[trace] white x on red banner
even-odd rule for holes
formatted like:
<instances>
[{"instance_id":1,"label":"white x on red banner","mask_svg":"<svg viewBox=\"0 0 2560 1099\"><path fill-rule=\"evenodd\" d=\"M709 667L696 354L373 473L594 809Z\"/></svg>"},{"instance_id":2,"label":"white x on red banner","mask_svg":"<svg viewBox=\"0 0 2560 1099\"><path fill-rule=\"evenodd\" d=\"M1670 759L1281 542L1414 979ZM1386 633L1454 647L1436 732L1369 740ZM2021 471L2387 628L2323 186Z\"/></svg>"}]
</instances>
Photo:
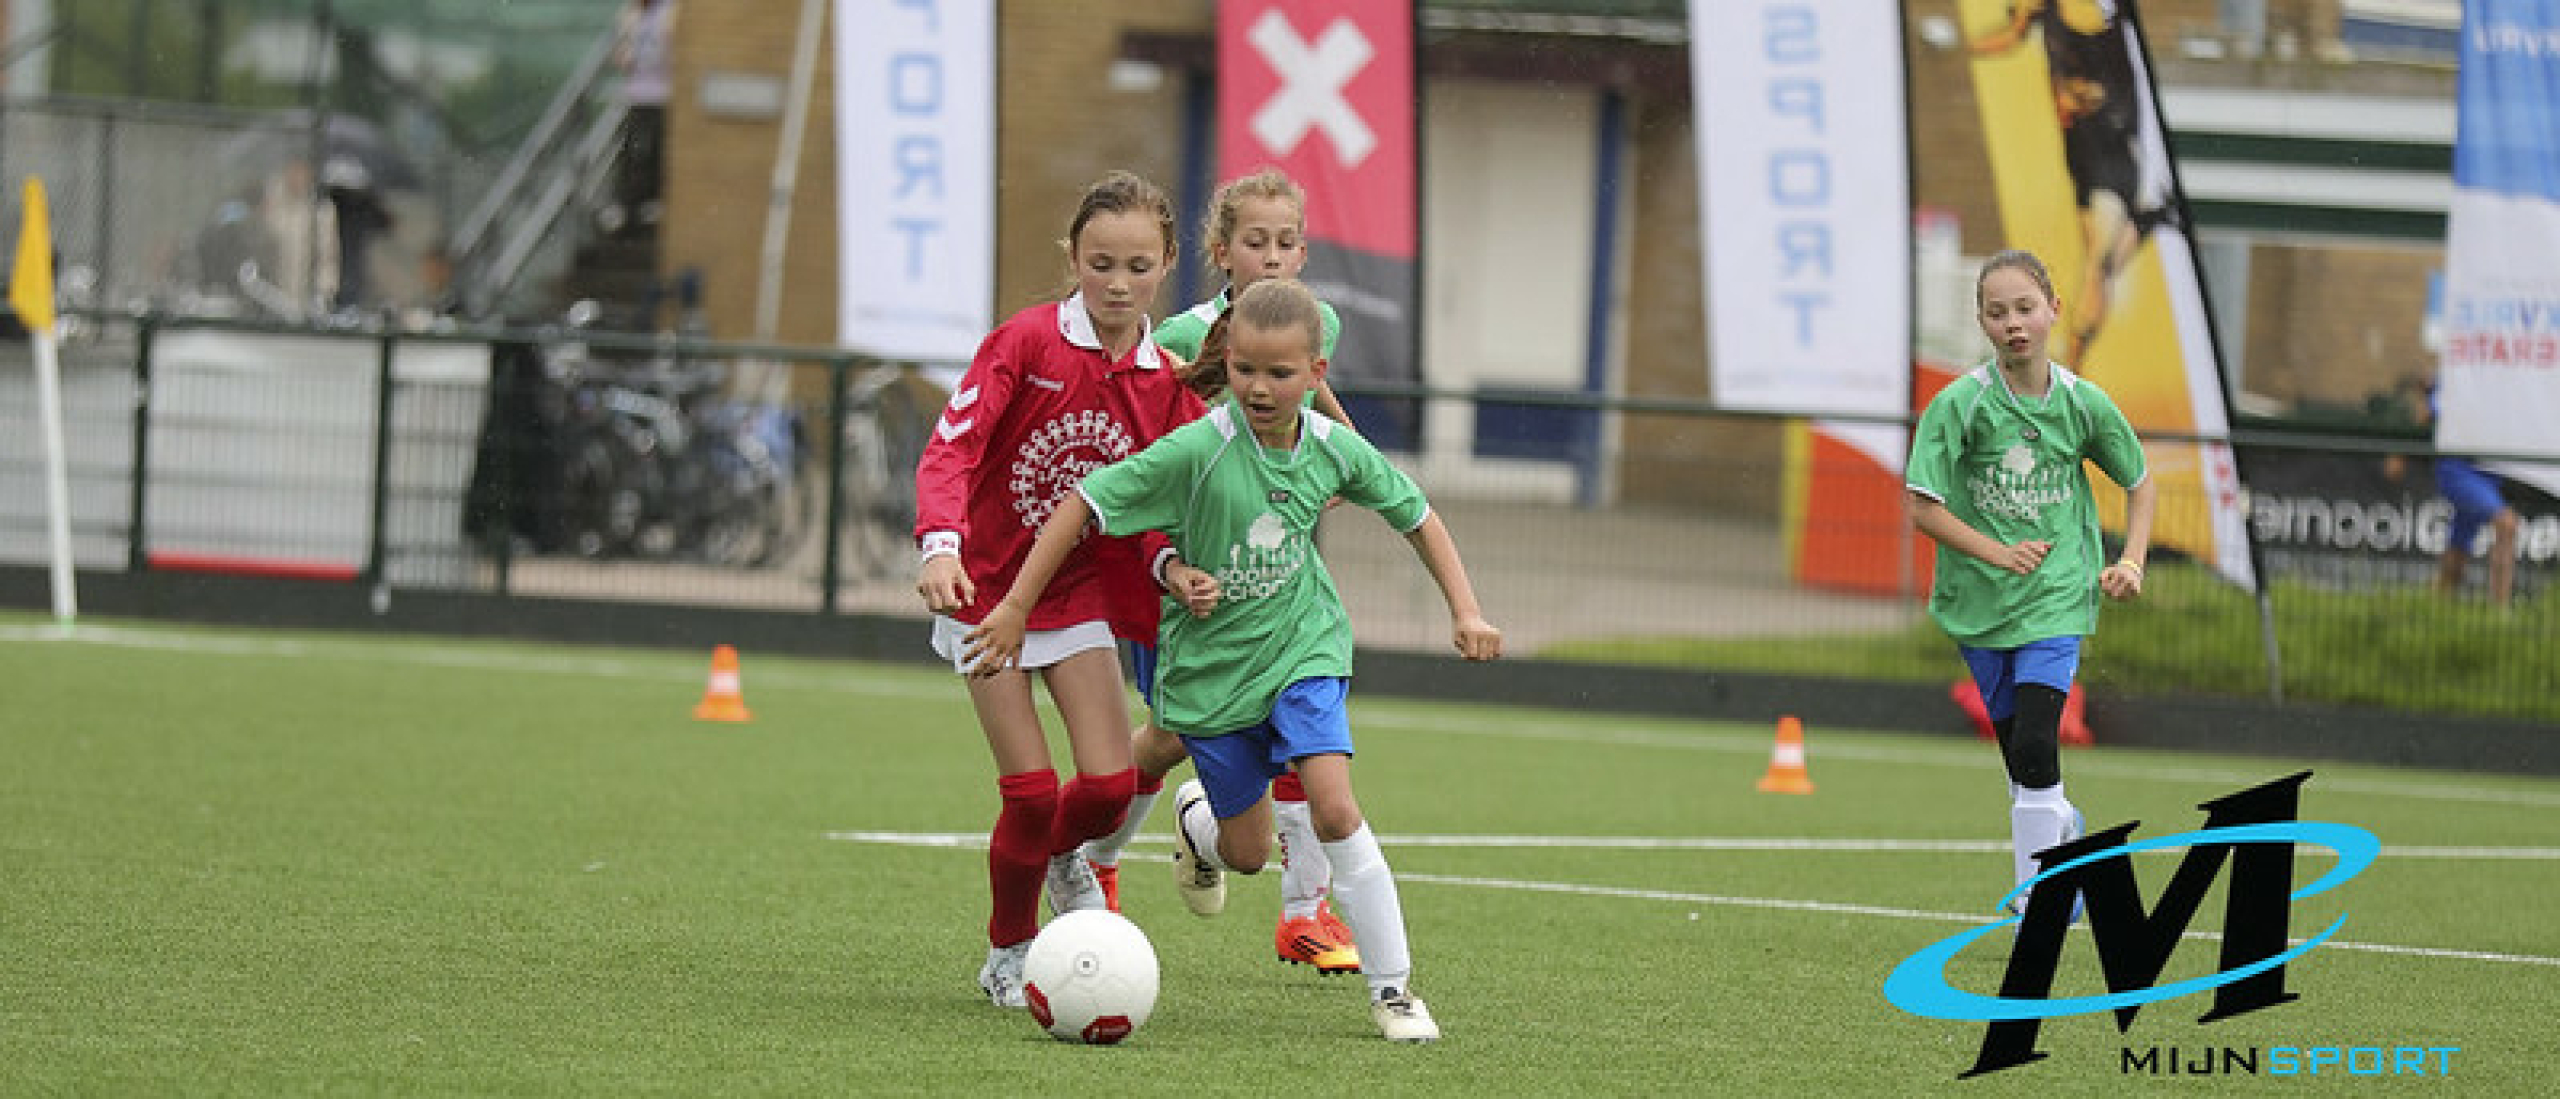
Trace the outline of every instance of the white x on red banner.
<instances>
[{"instance_id":1,"label":"white x on red banner","mask_svg":"<svg viewBox=\"0 0 2560 1099\"><path fill-rule=\"evenodd\" d=\"M1371 43L1350 20L1336 18L1311 46L1278 9L1267 9L1248 31L1248 42L1267 59L1282 82L1280 89L1254 114L1251 124L1255 136L1269 151L1284 156L1294 151L1310 129L1322 129L1344 166L1357 167L1377 145L1376 136L1342 93L1375 54Z\"/></svg>"}]
</instances>

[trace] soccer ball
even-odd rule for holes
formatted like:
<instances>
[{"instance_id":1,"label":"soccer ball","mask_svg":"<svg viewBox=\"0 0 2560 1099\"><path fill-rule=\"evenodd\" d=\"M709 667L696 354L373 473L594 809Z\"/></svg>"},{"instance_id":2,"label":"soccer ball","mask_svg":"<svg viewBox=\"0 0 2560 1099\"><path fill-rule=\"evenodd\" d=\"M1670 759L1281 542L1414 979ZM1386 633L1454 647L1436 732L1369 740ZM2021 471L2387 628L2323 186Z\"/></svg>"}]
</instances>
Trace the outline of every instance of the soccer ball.
<instances>
[{"instance_id":1,"label":"soccer ball","mask_svg":"<svg viewBox=\"0 0 2560 1099\"><path fill-rule=\"evenodd\" d=\"M1149 1018L1159 990L1158 960L1149 940L1135 924L1119 914L1099 909L1066 913L1051 920L1036 936L1024 961L1025 995L1030 1015L1055 1038L1065 1042L1104 1045L1121 1042Z\"/></svg>"}]
</instances>

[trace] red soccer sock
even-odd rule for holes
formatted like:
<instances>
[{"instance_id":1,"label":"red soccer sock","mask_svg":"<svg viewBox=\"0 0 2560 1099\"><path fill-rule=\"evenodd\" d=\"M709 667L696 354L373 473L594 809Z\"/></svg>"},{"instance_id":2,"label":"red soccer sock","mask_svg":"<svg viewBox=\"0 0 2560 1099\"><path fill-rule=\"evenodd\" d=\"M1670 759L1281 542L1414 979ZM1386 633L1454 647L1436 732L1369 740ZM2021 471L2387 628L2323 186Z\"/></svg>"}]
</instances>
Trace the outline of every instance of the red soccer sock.
<instances>
[{"instance_id":1,"label":"red soccer sock","mask_svg":"<svg viewBox=\"0 0 2560 1099\"><path fill-rule=\"evenodd\" d=\"M1160 793L1164 786L1164 777L1160 775L1149 775L1141 770L1138 771L1133 793L1137 795L1147 795Z\"/></svg>"},{"instance_id":2,"label":"red soccer sock","mask_svg":"<svg viewBox=\"0 0 2560 1099\"><path fill-rule=\"evenodd\" d=\"M1298 775L1294 770L1283 774L1271 783L1271 794L1275 801L1288 802L1304 802L1308 799Z\"/></svg>"},{"instance_id":3,"label":"red soccer sock","mask_svg":"<svg viewBox=\"0 0 2560 1099\"><path fill-rule=\"evenodd\" d=\"M1007 946L1029 940L1038 930L1038 908L1048 855L1047 844L1061 801L1055 771L1045 769L1001 776L998 783L1003 805L992 831L988 859L991 899L988 935L992 946Z\"/></svg>"},{"instance_id":4,"label":"red soccer sock","mask_svg":"<svg viewBox=\"0 0 2560 1099\"><path fill-rule=\"evenodd\" d=\"M1057 804L1053 829L1049 836L1048 854L1053 855L1068 853L1086 841L1111 834L1120 826L1135 788L1137 771L1133 767L1109 774L1079 774L1066 784Z\"/></svg>"}]
</instances>

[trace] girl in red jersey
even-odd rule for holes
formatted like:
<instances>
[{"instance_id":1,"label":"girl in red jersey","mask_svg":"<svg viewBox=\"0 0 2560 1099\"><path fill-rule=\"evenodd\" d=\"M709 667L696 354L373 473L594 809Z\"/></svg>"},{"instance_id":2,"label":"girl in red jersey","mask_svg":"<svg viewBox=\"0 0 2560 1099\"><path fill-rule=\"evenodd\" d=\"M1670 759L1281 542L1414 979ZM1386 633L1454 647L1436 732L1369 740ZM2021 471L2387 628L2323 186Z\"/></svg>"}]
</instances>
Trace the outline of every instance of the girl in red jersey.
<instances>
[{"instance_id":1,"label":"girl in red jersey","mask_svg":"<svg viewBox=\"0 0 2560 1099\"><path fill-rule=\"evenodd\" d=\"M1092 470L1130 455L1204 410L1153 341L1147 312L1177 251L1171 206L1160 189L1132 174L1114 171L1087 189L1064 242L1077 286L1070 298L1020 311L985 338L937 424L917 469L917 531L922 557L917 589L934 618L934 651L965 673L963 637L1006 591L1056 500ZM1028 618L1028 636L1017 668L964 681L997 766L1001 808L990 837L990 952L979 976L980 987L998 1006L1023 1007L1022 962L1038 926L1038 894L1045 885L1054 912L1104 907L1102 890L1076 848L1118 826L1134 787L1124 689L1114 641L1114 622L1127 632L1130 606L1152 607L1152 594L1133 593L1150 572L1147 557L1128 540L1090 536L1079 544ZM1077 776L1060 787L1033 695L1029 675L1039 673L1067 728Z\"/></svg>"}]
</instances>

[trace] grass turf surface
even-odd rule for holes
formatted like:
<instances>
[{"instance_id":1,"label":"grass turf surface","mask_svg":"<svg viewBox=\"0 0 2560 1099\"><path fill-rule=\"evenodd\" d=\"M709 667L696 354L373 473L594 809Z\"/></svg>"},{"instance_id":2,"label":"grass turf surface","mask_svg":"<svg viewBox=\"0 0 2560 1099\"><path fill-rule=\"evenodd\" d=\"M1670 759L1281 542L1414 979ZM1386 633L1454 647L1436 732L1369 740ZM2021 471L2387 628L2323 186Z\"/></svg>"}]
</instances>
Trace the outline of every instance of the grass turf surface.
<instances>
[{"instance_id":1,"label":"grass turf surface","mask_svg":"<svg viewBox=\"0 0 2560 1099\"><path fill-rule=\"evenodd\" d=\"M931 838L982 836L996 806L985 752L958 684L933 671L746 655L747 726L694 723L709 643L701 655L97 623L62 641L36 617L0 617L0 1001L0 1093L828 1094L1032 1091L1055 1094L1478 1093L1902 1093L1947 1086L1972 1060L1982 1026L1905 1015L1879 992L1893 965L1987 910L2007 881L2003 784L1993 752L1970 741L1809 729L1813 796L1758 795L1768 728L1354 697L1360 795L1399 874L1423 991L1448 1034L1437 1047L1391 1047L1374 1036L1356 984L1271 959L1276 873L1235 880L1226 917L1193 919L1169 888L1160 834L1133 852L1123 896L1164 965L1156 1017L1120 1049L1069 1048L983 1001L971 980L984 951L984 856ZM2287 970L2296 1003L2200 1027L2207 995L2148 1006L2124 1035L2100 1015L2054 1019L2041 1035L2049 1060L1966 1084L1984 1094L2121 1092L2120 1049L2459 1046L2444 1086L2469 1094L2542 1094L2559 1060L2546 1029L2560 998L2559 781L2318 764L2302 815L2367 827L2387 846L2381 862L2341 888L2294 905L2297 935L2350 913L2340 940L2500 957L2322 947ZM2095 827L2139 818L2142 837L2200 827L2197 802L2301 768L2279 761L2099 749L2065 755L2071 793ZM1953 841L1959 849L1735 849L1705 839ZM2003 953L1990 940L1949 967L1958 988L1996 990ZM2085 934L2073 935L2057 995L2101 991ZM2213 971L2212 944L2189 942L2162 981ZM2369 1084L2333 1066L2318 1079L2258 1077L2257 1086ZM2137 860L2148 901L2174 860ZM853 842L850 832L914 834L909 843ZM2196 927L2219 926L2219 884ZM2306 849L2299 881L2331 865Z\"/></svg>"}]
</instances>

